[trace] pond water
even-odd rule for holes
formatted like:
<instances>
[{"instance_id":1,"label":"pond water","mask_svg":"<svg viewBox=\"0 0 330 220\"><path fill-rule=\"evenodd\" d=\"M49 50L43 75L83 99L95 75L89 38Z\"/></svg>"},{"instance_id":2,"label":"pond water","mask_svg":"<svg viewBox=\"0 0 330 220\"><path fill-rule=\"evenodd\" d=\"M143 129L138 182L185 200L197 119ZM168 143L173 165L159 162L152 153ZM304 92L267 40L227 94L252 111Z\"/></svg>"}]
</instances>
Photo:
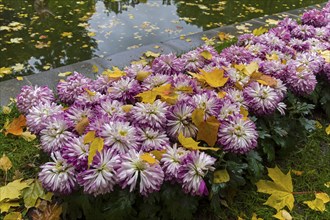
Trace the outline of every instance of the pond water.
<instances>
[{"instance_id":1,"label":"pond water","mask_svg":"<svg viewBox=\"0 0 330 220\"><path fill-rule=\"evenodd\" d=\"M202 31L224 25L247 20L267 14L271 14L314 4L325 2L324 0L244 0L237 1L195 0L182 1L174 0L89 0L74 1L62 0L0 0L0 81L8 79L14 76L25 75L36 73L57 67L96 57L102 57L122 51L135 48L143 45L167 40L180 36Z\"/></svg>"}]
</instances>

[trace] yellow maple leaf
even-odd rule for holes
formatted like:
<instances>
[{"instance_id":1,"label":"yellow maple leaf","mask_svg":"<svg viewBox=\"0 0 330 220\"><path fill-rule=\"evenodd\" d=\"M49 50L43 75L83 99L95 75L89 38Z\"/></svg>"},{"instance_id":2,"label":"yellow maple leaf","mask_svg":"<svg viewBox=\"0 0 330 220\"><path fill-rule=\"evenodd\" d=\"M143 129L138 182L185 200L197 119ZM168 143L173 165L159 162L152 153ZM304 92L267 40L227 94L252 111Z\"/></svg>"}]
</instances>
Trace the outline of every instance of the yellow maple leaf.
<instances>
[{"instance_id":1,"label":"yellow maple leaf","mask_svg":"<svg viewBox=\"0 0 330 220\"><path fill-rule=\"evenodd\" d=\"M326 127L325 131L327 135L330 135L330 124Z\"/></svg>"},{"instance_id":2,"label":"yellow maple leaf","mask_svg":"<svg viewBox=\"0 0 330 220\"><path fill-rule=\"evenodd\" d=\"M155 156L156 159L160 161L161 160L164 153L166 153L166 150L154 150L149 152L151 153L151 154Z\"/></svg>"},{"instance_id":3,"label":"yellow maple leaf","mask_svg":"<svg viewBox=\"0 0 330 220\"><path fill-rule=\"evenodd\" d=\"M141 155L140 158L141 159L146 162L150 164L154 164L158 162L157 159L156 159L149 153L145 153Z\"/></svg>"},{"instance_id":4,"label":"yellow maple leaf","mask_svg":"<svg viewBox=\"0 0 330 220\"><path fill-rule=\"evenodd\" d=\"M202 121L198 126L197 124L198 131L197 136L197 140L202 140L206 142L210 147L214 146L217 140L218 131L220 124L220 123L215 116L211 116L207 118L206 121ZM209 148L210 150L214 150L216 151L220 149L221 148Z\"/></svg>"},{"instance_id":5,"label":"yellow maple leaf","mask_svg":"<svg viewBox=\"0 0 330 220\"><path fill-rule=\"evenodd\" d=\"M325 59L325 62L330 63L330 50L327 50L319 52L321 56Z\"/></svg>"},{"instance_id":6,"label":"yellow maple leaf","mask_svg":"<svg viewBox=\"0 0 330 220\"><path fill-rule=\"evenodd\" d=\"M167 102L171 104L174 104L177 98L177 94L175 94L175 93L171 85L172 84L166 84L159 87L156 87L151 90L146 91L138 94L136 97L140 97L142 98L142 102L146 103L150 103L152 104L156 100L157 96L160 96L162 100Z\"/></svg>"},{"instance_id":7,"label":"yellow maple leaf","mask_svg":"<svg viewBox=\"0 0 330 220\"><path fill-rule=\"evenodd\" d=\"M189 137L188 138L184 137L183 133L181 132L178 137L178 139L182 146L190 150L215 150L215 151L219 150L219 148L205 147L201 147L197 145L201 142L196 142L193 138Z\"/></svg>"},{"instance_id":8,"label":"yellow maple leaf","mask_svg":"<svg viewBox=\"0 0 330 220\"><path fill-rule=\"evenodd\" d=\"M225 85L229 78L230 77L224 77L224 70L222 69L215 68L210 72L209 72L202 70L201 71L207 84L214 88L216 88L221 87Z\"/></svg>"},{"instance_id":9,"label":"yellow maple leaf","mask_svg":"<svg viewBox=\"0 0 330 220\"><path fill-rule=\"evenodd\" d=\"M63 37L72 38L72 32L65 32L61 33L61 36Z\"/></svg>"},{"instance_id":10,"label":"yellow maple leaf","mask_svg":"<svg viewBox=\"0 0 330 220\"><path fill-rule=\"evenodd\" d=\"M88 157L88 165L89 167L92 162L96 153L101 151L103 149L104 145L104 139L99 137L96 137L92 142L90 146Z\"/></svg>"},{"instance_id":11,"label":"yellow maple leaf","mask_svg":"<svg viewBox=\"0 0 330 220\"><path fill-rule=\"evenodd\" d=\"M68 71L66 72L62 72L57 75L60 77L64 77L68 76L72 74L72 72Z\"/></svg>"},{"instance_id":12,"label":"yellow maple leaf","mask_svg":"<svg viewBox=\"0 0 330 220\"><path fill-rule=\"evenodd\" d=\"M325 205L327 203L330 201L329 195L325 193L315 193L315 200L309 201L305 201L304 203L308 205L311 209L318 211L323 212L326 210Z\"/></svg>"},{"instance_id":13,"label":"yellow maple leaf","mask_svg":"<svg viewBox=\"0 0 330 220\"><path fill-rule=\"evenodd\" d=\"M267 32L269 30L263 27L258 27L260 28L254 29L252 33L254 34L252 35L259 36Z\"/></svg>"},{"instance_id":14,"label":"yellow maple leaf","mask_svg":"<svg viewBox=\"0 0 330 220\"><path fill-rule=\"evenodd\" d=\"M121 77L126 75L127 74L123 71L122 71L117 67L113 67L113 70L107 69L101 74L108 76L110 78L117 79L121 78Z\"/></svg>"},{"instance_id":15,"label":"yellow maple leaf","mask_svg":"<svg viewBox=\"0 0 330 220\"><path fill-rule=\"evenodd\" d=\"M230 177L226 169L222 169L224 170L216 170L213 175L213 183L219 184L222 183L228 182L230 179Z\"/></svg>"},{"instance_id":16,"label":"yellow maple leaf","mask_svg":"<svg viewBox=\"0 0 330 220\"><path fill-rule=\"evenodd\" d=\"M24 115L21 115L17 118L13 119L13 121L9 124L7 130L6 128L5 135L7 135L9 133L14 135L19 136L23 133L23 128L26 127L26 119Z\"/></svg>"},{"instance_id":17,"label":"yellow maple leaf","mask_svg":"<svg viewBox=\"0 0 330 220\"><path fill-rule=\"evenodd\" d=\"M18 199L21 195L21 190L28 187L29 185L27 181L22 181L22 179L18 179L16 180L7 184L7 185L0 187L0 202L1 202L5 200L9 200Z\"/></svg>"},{"instance_id":18,"label":"yellow maple leaf","mask_svg":"<svg viewBox=\"0 0 330 220\"><path fill-rule=\"evenodd\" d=\"M3 220L22 220L23 218L22 219L22 214L19 212L11 212L9 213L5 216ZM18 202L17 204L19 204Z\"/></svg>"},{"instance_id":19,"label":"yellow maple leaf","mask_svg":"<svg viewBox=\"0 0 330 220\"><path fill-rule=\"evenodd\" d=\"M161 55L159 54L161 53L156 53L152 51L147 51L144 53L146 57L151 57L155 58Z\"/></svg>"},{"instance_id":20,"label":"yellow maple leaf","mask_svg":"<svg viewBox=\"0 0 330 220\"><path fill-rule=\"evenodd\" d=\"M84 144L91 143L94 141L96 132L94 131L89 131L89 133L88 131L84 137L84 141L83 139L84 143Z\"/></svg>"},{"instance_id":21,"label":"yellow maple leaf","mask_svg":"<svg viewBox=\"0 0 330 220\"><path fill-rule=\"evenodd\" d=\"M251 220L264 220L261 218L257 217L256 213L253 213Z\"/></svg>"},{"instance_id":22,"label":"yellow maple leaf","mask_svg":"<svg viewBox=\"0 0 330 220\"><path fill-rule=\"evenodd\" d=\"M139 71L136 76L136 78L138 81L142 81L146 78L151 74L152 74L152 72L144 71Z\"/></svg>"},{"instance_id":23,"label":"yellow maple leaf","mask_svg":"<svg viewBox=\"0 0 330 220\"><path fill-rule=\"evenodd\" d=\"M251 76L253 73L258 71L259 67L259 66L257 62L252 62L247 65L244 65L243 73L249 76Z\"/></svg>"},{"instance_id":24,"label":"yellow maple leaf","mask_svg":"<svg viewBox=\"0 0 330 220\"><path fill-rule=\"evenodd\" d=\"M287 212L284 208L283 210L279 210L275 215L272 216L280 220L292 220L292 217L289 212Z\"/></svg>"},{"instance_id":25,"label":"yellow maple leaf","mask_svg":"<svg viewBox=\"0 0 330 220\"><path fill-rule=\"evenodd\" d=\"M211 60L212 59L212 55L209 51L205 50L201 52L200 55L204 58L208 60Z\"/></svg>"},{"instance_id":26,"label":"yellow maple leaf","mask_svg":"<svg viewBox=\"0 0 330 220\"><path fill-rule=\"evenodd\" d=\"M3 155L0 159L0 169L4 171L5 172L6 172L12 168L12 164L9 158L4 154Z\"/></svg>"},{"instance_id":27,"label":"yellow maple leaf","mask_svg":"<svg viewBox=\"0 0 330 220\"><path fill-rule=\"evenodd\" d=\"M2 201L4 202L0 202L0 211L1 213L8 212L11 207L16 207L20 206L20 203L17 201L12 201L6 202Z\"/></svg>"},{"instance_id":28,"label":"yellow maple leaf","mask_svg":"<svg viewBox=\"0 0 330 220\"><path fill-rule=\"evenodd\" d=\"M278 211L287 206L291 212L294 205L293 188L290 170L287 174L283 174L280 169L276 166L274 167L276 168L267 168L268 170L268 176L274 181L262 180L256 183L256 184L258 188L258 192L269 194L272 194L264 204L270 206L274 208Z\"/></svg>"}]
</instances>

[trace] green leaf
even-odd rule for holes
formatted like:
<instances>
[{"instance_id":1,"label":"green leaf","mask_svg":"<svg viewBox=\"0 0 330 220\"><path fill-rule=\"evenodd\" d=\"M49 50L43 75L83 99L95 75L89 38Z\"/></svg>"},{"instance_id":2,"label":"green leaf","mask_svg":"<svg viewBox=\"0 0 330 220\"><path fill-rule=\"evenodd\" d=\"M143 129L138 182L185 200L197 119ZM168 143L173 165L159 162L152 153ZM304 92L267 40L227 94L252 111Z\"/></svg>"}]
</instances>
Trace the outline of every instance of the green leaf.
<instances>
[{"instance_id":1,"label":"green leaf","mask_svg":"<svg viewBox=\"0 0 330 220\"><path fill-rule=\"evenodd\" d=\"M246 156L247 157L248 165L248 169L253 176L257 179L259 179L262 175L264 168L263 164L262 163L262 159L258 153L259 152L254 151L250 151Z\"/></svg>"},{"instance_id":2,"label":"green leaf","mask_svg":"<svg viewBox=\"0 0 330 220\"><path fill-rule=\"evenodd\" d=\"M36 203L39 198L41 199L48 200L47 195L42 187L40 182L37 180L35 180L29 187L23 190L22 194L24 202L25 207L28 209L32 207L35 207Z\"/></svg>"}]
</instances>

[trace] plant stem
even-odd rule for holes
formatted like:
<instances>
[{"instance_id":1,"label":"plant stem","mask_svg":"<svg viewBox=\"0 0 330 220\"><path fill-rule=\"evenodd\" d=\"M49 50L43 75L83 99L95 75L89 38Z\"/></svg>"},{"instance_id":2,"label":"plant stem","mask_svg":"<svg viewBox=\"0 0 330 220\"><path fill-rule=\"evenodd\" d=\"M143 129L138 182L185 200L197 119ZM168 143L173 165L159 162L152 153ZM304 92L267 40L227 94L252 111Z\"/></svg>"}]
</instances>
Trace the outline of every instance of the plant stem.
<instances>
[{"instance_id":1,"label":"plant stem","mask_svg":"<svg viewBox=\"0 0 330 220\"><path fill-rule=\"evenodd\" d=\"M292 194L298 195L307 194L311 194L320 193L322 192L310 191L304 191L302 192L292 192Z\"/></svg>"}]
</instances>

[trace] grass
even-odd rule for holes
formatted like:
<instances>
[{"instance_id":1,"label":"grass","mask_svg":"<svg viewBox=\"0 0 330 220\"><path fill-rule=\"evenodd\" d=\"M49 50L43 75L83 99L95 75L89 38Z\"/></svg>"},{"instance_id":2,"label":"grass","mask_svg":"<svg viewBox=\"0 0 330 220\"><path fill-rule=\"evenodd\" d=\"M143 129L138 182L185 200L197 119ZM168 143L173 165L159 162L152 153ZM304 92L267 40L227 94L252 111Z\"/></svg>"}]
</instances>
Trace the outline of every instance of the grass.
<instances>
[{"instance_id":1,"label":"grass","mask_svg":"<svg viewBox=\"0 0 330 220\"><path fill-rule=\"evenodd\" d=\"M326 134L323 128L311 133L306 143L301 146L297 146L297 150L282 158L278 158L276 163L283 172L286 173L290 170L303 171L302 175L299 176L292 173L292 176L294 192L324 192L330 194L330 188L327 188L324 184L330 181L330 168L329 164L330 158L330 136ZM259 218L268 219L273 219L272 215L276 214L276 210L268 206L263 205L269 197L269 195L256 192L257 188L253 185L248 185L238 192L233 202L229 204L229 208L224 208L224 213L219 213L215 219L235 219L239 216L245 219L250 219L254 212ZM290 213L294 219L300 219L323 220L330 219L330 203L326 204L327 211L322 213L317 211L312 210L305 205L302 201L313 200L315 199L314 193L307 194L295 195L295 204L293 209ZM266 172L262 179L269 179Z\"/></svg>"}]
</instances>

